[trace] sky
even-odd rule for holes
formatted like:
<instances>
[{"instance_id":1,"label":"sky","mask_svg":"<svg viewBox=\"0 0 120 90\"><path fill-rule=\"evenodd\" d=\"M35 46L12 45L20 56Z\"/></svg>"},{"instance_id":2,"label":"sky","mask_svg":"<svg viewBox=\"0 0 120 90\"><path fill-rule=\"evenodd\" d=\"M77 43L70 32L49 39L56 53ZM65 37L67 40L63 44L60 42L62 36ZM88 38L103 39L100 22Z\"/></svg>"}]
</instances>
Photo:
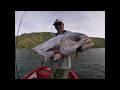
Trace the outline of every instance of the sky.
<instances>
[{"instance_id":1,"label":"sky","mask_svg":"<svg viewBox=\"0 0 120 90\"><path fill-rule=\"evenodd\" d=\"M96 37L105 38L105 11L25 11L25 12L21 25L19 31L18 35L20 35L24 33L41 32L51 32L55 33L57 32L54 26L53 25L55 19L61 19L64 23L64 29L69 31L81 33L88 35L90 37ZM17 36L18 29L20 22L21 19L24 12L24 11L15 11L15 36Z\"/></svg>"}]
</instances>

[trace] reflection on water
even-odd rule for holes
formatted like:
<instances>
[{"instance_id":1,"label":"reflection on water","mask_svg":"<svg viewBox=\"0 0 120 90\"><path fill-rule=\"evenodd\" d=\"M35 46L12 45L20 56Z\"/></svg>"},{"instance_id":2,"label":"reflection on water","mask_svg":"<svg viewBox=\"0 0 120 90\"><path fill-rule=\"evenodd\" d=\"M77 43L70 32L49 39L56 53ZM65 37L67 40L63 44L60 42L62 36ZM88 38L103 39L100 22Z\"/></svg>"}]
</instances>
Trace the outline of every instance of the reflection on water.
<instances>
[{"instance_id":1,"label":"reflection on water","mask_svg":"<svg viewBox=\"0 0 120 90\"><path fill-rule=\"evenodd\" d=\"M72 63L72 69L75 73L80 79L105 79L105 48L95 48L82 52L84 53L79 53L77 60L73 54ZM41 65L42 61L38 54L37 54L34 52L28 49L16 49L16 60L18 72L19 77L21 77L30 71L34 68ZM15 77L17 80L16 70L15 68Z\"/></svg>"}]
</instances>

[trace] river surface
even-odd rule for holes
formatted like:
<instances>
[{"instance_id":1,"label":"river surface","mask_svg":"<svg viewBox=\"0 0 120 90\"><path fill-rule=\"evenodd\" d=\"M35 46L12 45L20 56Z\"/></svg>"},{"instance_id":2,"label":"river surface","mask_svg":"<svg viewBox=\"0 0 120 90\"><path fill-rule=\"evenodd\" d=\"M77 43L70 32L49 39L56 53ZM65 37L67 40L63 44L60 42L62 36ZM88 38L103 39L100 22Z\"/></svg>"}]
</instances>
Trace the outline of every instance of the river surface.
<instances>
[{"instance_id":1,"label":"river surface","mask_svg":"<svg viewBox=\"0 0 120 90\"><path fill-rule=\"evenodd\" d=\"M73 55L72 60L72 69L74 72L79 78L80 79L105 79L105 48L94 48L87 50L82 53L80 53L78 54L78 58L74 58L76 57ZM39 55L32 51L28 49L16 49L16 55L17 71L15 67L15 80L16 78L17 80L19 75L20 78L21 77L36 67L41 65L42 61ZM16 72L16 70L18 73L18 77L17 74Z\"/></svg>"}]
</instances>

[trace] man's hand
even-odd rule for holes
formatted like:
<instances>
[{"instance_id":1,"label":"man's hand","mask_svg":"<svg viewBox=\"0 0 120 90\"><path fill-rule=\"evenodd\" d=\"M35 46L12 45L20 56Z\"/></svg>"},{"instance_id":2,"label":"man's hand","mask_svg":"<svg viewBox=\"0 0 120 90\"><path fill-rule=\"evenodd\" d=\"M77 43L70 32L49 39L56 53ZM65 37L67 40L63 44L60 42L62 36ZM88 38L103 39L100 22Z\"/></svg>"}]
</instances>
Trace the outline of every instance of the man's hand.
<instances>
[{"instance_id":1,"label":"man's hand","mask_svg":"<svg viewBox=\"0 0 120 90\"><path fill-rule=\"evenodd\" d=\"M54 53L54 61L62 58L65 57L65 54L61 53L59 50L55 50Z\"/></svg>"},{"instance_id":2,"label":"man's hand","mask_svg":"<svg viewBox=\"0 0 120 90\"><path fill-rule=\"evenodd\" d=\"M61 53L59 50L55 50L54 52L54 56L56 54L60 54L62 56L60 57L65 57L65 54Z\"/></svg>"},{"instance_id":3,"label":"man's hand","mask_svg":"<svg viewBox=\"0 0 120 90\"><path fill-rule=\"evenodd\" d=\"M60 54L55 54L54 59L54 61L62 58Z\"/></svg>"},{"instance_id":4,"label":"man's hand","mask_svg":"<svg viewBox=\"0 0 120 90\"><path fill-rule=\"evenodd\" d=\"M60 51L59 50L55 50L54 53L54 54L58 54Z\"/></svg>"}]
</instances>

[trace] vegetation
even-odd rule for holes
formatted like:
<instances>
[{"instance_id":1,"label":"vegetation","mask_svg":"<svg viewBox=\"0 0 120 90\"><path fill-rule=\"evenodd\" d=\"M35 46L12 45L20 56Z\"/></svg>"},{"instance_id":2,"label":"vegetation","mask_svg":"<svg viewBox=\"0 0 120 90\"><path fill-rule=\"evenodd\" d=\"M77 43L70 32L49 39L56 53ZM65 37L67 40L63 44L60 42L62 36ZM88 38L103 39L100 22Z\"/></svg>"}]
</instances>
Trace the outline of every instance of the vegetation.
<instances>
[{"instance_id":1,"label":"vegetation","mask_svg":"<svg viewBox=\"0 0 120 90\"><path fill-rule=\"evenodd\" d=\"M32 32L34 33L27 33L17 36L15 36L16 48L30 48L35 46L53 37L54 37L54 33L46 32L36 33ZM94 43L95 43L94 48L104 48L105 46L105 39L103 38L91 37ZM17 43L16 41L17 39Z\"/></svg>"},{"instance_id":2,"label":"vegetation","mask_svg":"<svg viewBox=\"0 0 120 90\"><path fill-rule=\"evenodd\" d=\"M105 39L104 38L92 37L90 38L93 40L94 44L94 48L105 48Z\"/></svg>"}]
</instances>

